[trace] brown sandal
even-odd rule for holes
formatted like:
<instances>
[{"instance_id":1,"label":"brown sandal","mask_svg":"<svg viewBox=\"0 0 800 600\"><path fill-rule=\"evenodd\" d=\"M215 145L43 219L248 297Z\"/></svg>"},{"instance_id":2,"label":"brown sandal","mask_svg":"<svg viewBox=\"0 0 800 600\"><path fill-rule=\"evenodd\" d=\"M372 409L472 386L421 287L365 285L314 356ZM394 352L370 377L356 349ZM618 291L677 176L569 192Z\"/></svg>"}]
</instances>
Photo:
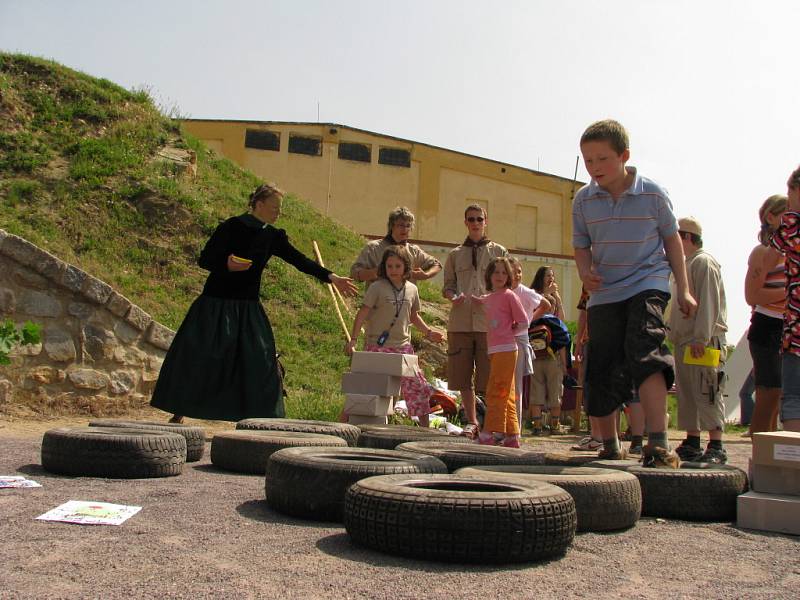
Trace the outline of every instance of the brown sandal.
<instances>
[{"instance_id":1,"label":"brown sandal","mask_svg":"<svg viewBox=\"0 0 800 600\"><path fill-rule=\"evenodd\" d=\"M478 437L479 433L479 429L478 424L468 423L464 428L461 435L469 439L474 440Z\"/></svg>"},{"instance_id":2,"label":"brown sandal","mask_svg":"<svg viewBox=\"0 0 800 600\"><path fill-rule=\"evenodd\" d=\"M174 424L182 424L184 419L183 415L179 415L175 414L168 422Z\"/></svg>"}]
</instances>

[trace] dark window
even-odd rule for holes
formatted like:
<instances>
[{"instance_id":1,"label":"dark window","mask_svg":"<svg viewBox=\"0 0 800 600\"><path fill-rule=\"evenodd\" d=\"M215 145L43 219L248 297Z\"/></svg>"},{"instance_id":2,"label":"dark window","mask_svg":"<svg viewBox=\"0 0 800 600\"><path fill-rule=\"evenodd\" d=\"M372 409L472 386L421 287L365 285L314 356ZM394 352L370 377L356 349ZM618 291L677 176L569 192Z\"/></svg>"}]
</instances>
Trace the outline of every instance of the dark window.
<instances>
[{"instance_id":1,"label":"dark window","mask_svg":"<svg viewBox=\"0 0 800 600\"><path fill-rule=\"evenodd\" d=\"M341 159L370 163L371 161L371 147L366 144L343 142L341 142L338 147L338 157Z\"/></svg>"},{"instance_id":2,"label":"dark window","mask_svg":"<svg viewBox=\"0 0 800 600\"><path fill-rule=\"evenodd\" d=\"M321 156L322 142L321 138L296 135L290 135L289 139L288 150L291 153L303 154L315 156Z\"/></svg>"},{"instance_id":3,"label":"dark window","mask_svg":"<svg viewBox=\"0 0 800 600\"><path fill-rule=\"evenodd\" d=\"M245 147L263 150L278 151L280 150L280 134L278 133L268 131L248 129L246 132Z\"/></svg>"},{"instance_id":4,"label":"dark window","mask_svg":"<svg viewBox=\"0 0 800 600\"><path fill-rule=\"evenodd\" d=\"M380 148L379 153L379 158L378 162L381 164L406 167L410 167L410 151L398 148Z\"/></svg>"}]
</instances>

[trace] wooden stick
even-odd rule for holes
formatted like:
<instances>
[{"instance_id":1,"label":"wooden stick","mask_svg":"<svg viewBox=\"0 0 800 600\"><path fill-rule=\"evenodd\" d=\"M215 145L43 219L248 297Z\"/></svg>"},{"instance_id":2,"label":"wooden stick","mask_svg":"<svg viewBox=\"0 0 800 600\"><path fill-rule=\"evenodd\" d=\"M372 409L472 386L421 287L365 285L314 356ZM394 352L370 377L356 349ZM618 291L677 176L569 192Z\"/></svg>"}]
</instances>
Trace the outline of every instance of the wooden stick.
<instances>
[{"instance_id":1,"label":"wooden stick","mask_svg":"<svg viewBox=\"0 0 800 600\"><path fill-rule=\"evenodd\" d=\"M349 317L352 318L353 315L340 291L334 285L333 288L334 291ZM325 266L323 261L316 241L312 241L315 253L317 259L319 264L324 267Z\"/></svg>"},{"instance_id":2,"label":"wooden stick","mask_svg":"<svg viewBox=\"0 0 800 600\"><path fill-rule=\"evenodd\" d=\"M328 283L327 286L331 295L334 306L340 323L343 329L347 343L351 341L351 337L344 320L334 291L335 288L332 283ZM312 241L313 246L318 262L322 266L324 266L319 251L316 241Z\"/></svg>"}]
</instances>

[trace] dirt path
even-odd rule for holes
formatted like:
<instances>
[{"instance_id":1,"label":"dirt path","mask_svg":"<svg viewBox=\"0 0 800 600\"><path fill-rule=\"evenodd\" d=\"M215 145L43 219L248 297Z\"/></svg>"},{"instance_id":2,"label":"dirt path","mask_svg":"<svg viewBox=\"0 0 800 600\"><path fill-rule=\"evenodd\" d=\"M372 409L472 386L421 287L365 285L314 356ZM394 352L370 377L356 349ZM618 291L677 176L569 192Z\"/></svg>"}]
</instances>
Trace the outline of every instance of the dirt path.
<instances>
[{"instance_id":1,"label":"dirt path","mask_svg":"<svg viewBox=\"0 0 800 600\"><path fill-rule=\"evenodd\" d=\"M698 524L642 519L635 528L617 534L579 534L564 559L514 567L488 567L421 562L364 550L352 545L341 525L294 520L265 507L263 477L233 474L214 469L207 456L198 463L189 463L181 476L163 479L117 480L61 477L44 472L39 463L41 432L54 426L86 424L87 419L62 419L50 421L0 421L0 475L23 474L41 483L43 488L0 491L0 598L102 597L107 598L171 597L278 598L564 598L590 596L598 598L796 598L800 584L800 538L740 530L728 523ZM70 499L102 501L143 506L142 511L120 527L92 527L35 521L35 517ZM734 464L746 462L750 444L732 439L728 445ZM574 437L544 443L553 450L575 441ZM209 429L230 428L228 424L215 424Z\"/></svg>"}]
</instances>

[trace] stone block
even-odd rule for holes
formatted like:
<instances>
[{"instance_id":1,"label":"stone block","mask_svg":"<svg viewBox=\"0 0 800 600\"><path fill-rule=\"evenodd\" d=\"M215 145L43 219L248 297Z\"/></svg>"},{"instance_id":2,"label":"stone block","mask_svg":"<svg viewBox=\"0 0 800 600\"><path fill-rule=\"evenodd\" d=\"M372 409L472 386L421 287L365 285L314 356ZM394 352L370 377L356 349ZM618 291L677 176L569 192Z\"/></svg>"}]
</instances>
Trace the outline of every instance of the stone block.
<instances>
[{"instance_id":1,"label":"stone block","mask_svg":"<svg viewBox=\"0 0 800 600\"><path fill-rule=\"evenodd\" d=\"M146 365L147 359L147 354L133 347L117 346L113 353L113 360L120 364L131 366L142 367Z\"/></svg>"},{"instance_id":2,"label":"stone block","mask_svg":"<svg viewBox=\"0 0 800 600\"><path fill-rule=\"evenodd\" d=\"M80 302L70 302L67 307L67 311L70 315L75 317L82 321L88 320L95 312L95 308L88 304Z\"/></svg>"},{"instance_id":3,"label":"stone block","mask_svg":"<svg viewBox=\"0 0 800 600\"><path fill-rule=\"evenodd\" d=\"M83 285L83 295L96 304L105 304L109 299L113 290L108 284L94 277L87 275Z\"/></svg>"},{"instance_id":4,"label":"stone block","mask_svg":"<svg viewBox=\"0 0 800 600\"><path fill-rule=\"evenodd\" d=\"M124 317L127 313L131 306L131 302L123 296L115 291L112 291L107 302L106 307L111 313L119 317Z\"/></svg>"},{"instance_id":5,"label":"stone block","mask_svg":"<svg viewBox=\"0 0 800 600\"><path fill-rule=\"evenodd\" d=\"M27 374L27 377L37 383L42 384L49 384L60 383L65 380L66 374L63 370L48 366L42 365L30 370Z\"/></svg>"},{"instance_id":6,"label":"stone block","mask_svg":"<svg viewBox=\"0 0 800 600\"><path fill-rule=\"evenodd\" d=\"M131 304L130 308L125 317L125 321L136 328L141 331L145 331L152 320L152 317L139 307L135 305Z\"/></svg>"},{"instance_id":7,"label":"stone block","mask_svg":"<svg viewBox=\"0 0 800 600\"><path fill-rule=\"evenodd\" d=\"M2 246L0 246L0 251L7 256L21 264L27 266L33 266L42 251L38 247L24 239L12 234L8 234L3 240Z\"/></svg>"},{"instance_id":8,"label":"stone block","mask_svg":"<svg viewBox=\"0 0 800 600\"><path fill-rule=\"evenodd\" d=\"M75 345L71 335L67 332L60 329L54 328L46 331L44 337L44 350L50 359L57 362L61 362L74 361L77 355Z\"/></svg>"},{"instance_id":9,"label":"stone block","mask_svg":"<svg viewBox=\"0 0 800 600\"><path fill-rule=\"evenodd\" d=\"M42 353L43 345L40 341L39 343L19 346L13 349L12 354L16 356L37 356Z\"/></svg>"},{"instance_id":10,"label":"stone block","mask_svg":"<svg viewBox=\"0 0 800 600\"><path fill-rule=\"evenodd\" d=\"M109 378L105 373L91 369L77 369L68 373L68 377L71 383L76 387L80 389L95 390L105 389L109 383Z\"/></svg>"},{"instance_id":11,"label":"stone block","mask_svg":"<svg viewBox=\"0 0 800 600\"><path fill-rule=\"evenodd\" d=\"M48 280L44 277L31 270L23 268L15 270L13 277L14 281L21 286L30 288L41 289L46 289L48 286Z\"/></svg>"},{"instance_id":12,"label":"stone block","mask_svg":"<svg viewBox=\"0 0 800 600\"><path fill-rule=\"evenodd\" d=\"M23 314L38 317L51 317L53 318L62 316L64 310L60 301L54 297L46 293L33 290L25 290L21 295L17 307L17 311Z\"/></svg>"},{"instance_id":13,"label":"stone block","mask_svg":"<svg viewBox=\"0 0 800 600\"><path fill-rule=\"evenodd\" d=\"M32 267L44 277L51 281L58 283L62 280L63 275L67 267L67 264L54 256L49 256L44 258Z\"/></svg>"},{"instance_id":14,"label":"stone block","mask_svg":"<svg viewBox=\"0 0 800 600\"><path fill-rule=\"evenodd\" d=\"M110 385L109 389L112 394L118 395L130 393L129 392L136 387L136 376L133 372L119 370L111 373L110 376Z\"/></svg>"},{"instance_id":15,"label":"stone block","mask_svg":"<svg viewBox=\"0 0 800 600\"><path fill-rule=\"evenodd\" d=\"M89 324L83 327L84 343L86 351L95 361L112 358L114 350L116 346L116 338L113 332L93 324Z\"/></svg>"},{"instance_id":16,"label":"stone block","mask_svg":"<svg viewBox=\"0 0 800 600\"><path fill-rule=\"evenodd\" d=\"M16 308L16 296L13 290L9 288L0 288L0 314L12 314Z\"/></svg>"},{"instance_id":17,"label":"stone block","mask_svg":"<svg viewBox=\"0 0 800 600\"><path fill-rule=\"evenodd\" d=\"M6 379L0 379L0 406L8 404L12 401L13 386L12 382Z\"/></svg>"},{"instance_id":18,"label":"stone block","mask_svg":"<svg viewBox=\"0 0 800 600\"><path fill-rule=\"evenodd\" d=\"M72 265L68 265L64 271L60 282L62 286L76 293L81 292L84 282L88 275L83 271Z\"/></svg>"},{"instance_id":19,"label":"stone block","mask_svg":"<svg viewBox=\"0 0 800 600\"><path fill-rule=\"evenodd\" d=\"M146 337L147 341L155 346L164 350L168 350L175 334L172 330L161 324L155 321L152 321L148 329Z\"/></svg>"},{"instance_id":20,"label":"stone block","mask_svg":"<svg viewBox=\"0 0 800 600\"><path fill-rule=\"evenodd\" d=\"M141 333L140 331L123 321L117 321L114 327L114 333L119 340L126 344L132 343L140 337Z\"/></svg>"}]
</instances>

